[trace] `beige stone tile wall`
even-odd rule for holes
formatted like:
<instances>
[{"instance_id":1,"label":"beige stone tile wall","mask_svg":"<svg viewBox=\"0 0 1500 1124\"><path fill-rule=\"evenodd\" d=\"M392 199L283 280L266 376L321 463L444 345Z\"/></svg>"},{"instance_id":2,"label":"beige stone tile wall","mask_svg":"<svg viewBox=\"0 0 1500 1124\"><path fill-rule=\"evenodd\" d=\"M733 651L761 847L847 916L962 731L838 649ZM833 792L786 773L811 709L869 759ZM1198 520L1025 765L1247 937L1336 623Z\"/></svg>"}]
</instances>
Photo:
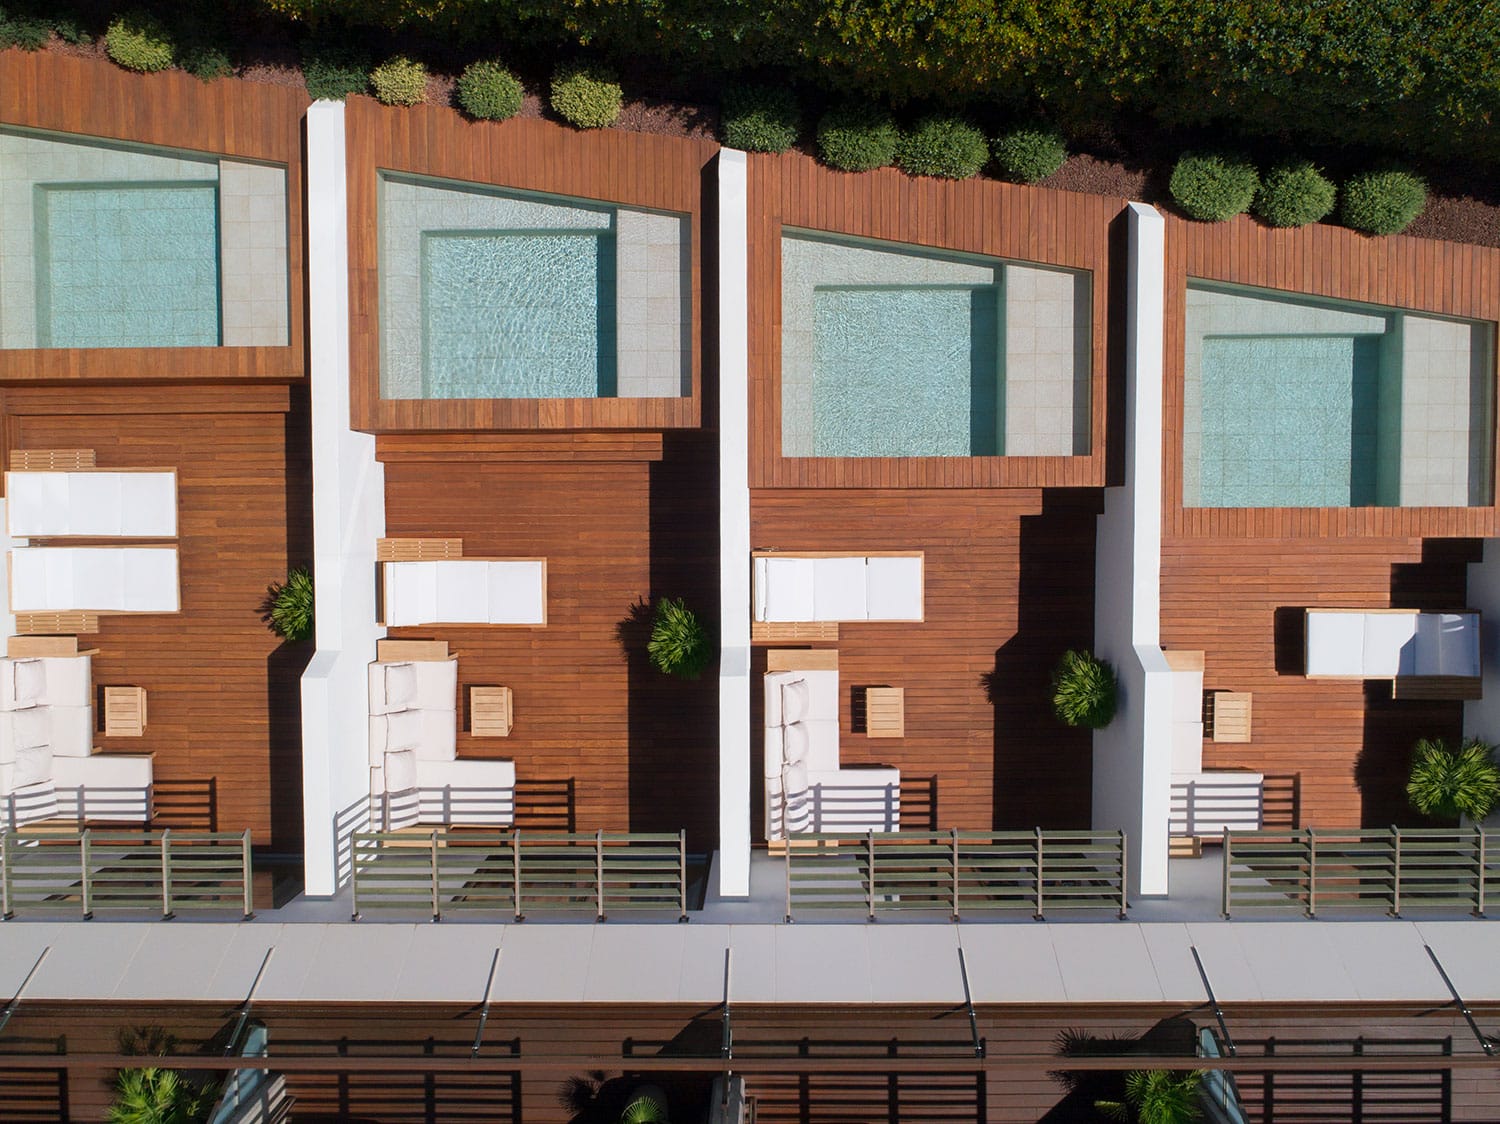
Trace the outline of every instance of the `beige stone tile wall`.
<instances>
[{"instance_id":1,"label":"beige stone tile wall","mask_svg":"<svg viewBox=\"0 0 1500 1124\"><path fill-rule=\"evenodd\" d=\"M288 339L288 293L286 172L280 167L223 160L220 165L221 331L224 346L284 346Z\"/></svg>"}]
</instances>

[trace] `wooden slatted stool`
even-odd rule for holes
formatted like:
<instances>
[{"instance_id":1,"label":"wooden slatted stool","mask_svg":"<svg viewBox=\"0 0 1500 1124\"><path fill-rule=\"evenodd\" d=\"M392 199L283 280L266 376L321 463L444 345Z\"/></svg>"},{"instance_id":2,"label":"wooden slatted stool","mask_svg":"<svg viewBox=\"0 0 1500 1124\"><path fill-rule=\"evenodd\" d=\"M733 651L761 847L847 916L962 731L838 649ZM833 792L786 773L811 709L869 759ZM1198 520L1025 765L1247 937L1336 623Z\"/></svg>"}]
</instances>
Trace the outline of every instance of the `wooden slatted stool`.
<instances>
[{"instance_id":1,"label":"wooden slatted stool","mask_svg":"<svg viewBox=\"0 0 1500 1124\"><path fill-rule=\"evenodd\" d=\"M513 727L513 692L509 686L471 686L470 691L470 733L476 737L508 737Z\"/></svg>"},{"instance_id":2,"label":"wooden slatted stool","mask_svg":"<svg viewBox=\"0 0 1500 1124\"><path fill-rule=\"evenodd\" d=\"M144 688L137 686L107 686L103 688L104 700L104 732L107 737L138 737L143 735L147 722L147 695Z\"/></svg>"},{"instance_id":3,"label":"wooden slatted stool","mask_svg":"<svg viewBox=\"0 0 1500 1124\"><path fill-rule=\"evenodd\" d=\"M1248 692L1216 691L1211 694L1212 741L1223 743L1247 743L1251 742L1252 716L1252 694Z\"/></svg>"}]
</instances>

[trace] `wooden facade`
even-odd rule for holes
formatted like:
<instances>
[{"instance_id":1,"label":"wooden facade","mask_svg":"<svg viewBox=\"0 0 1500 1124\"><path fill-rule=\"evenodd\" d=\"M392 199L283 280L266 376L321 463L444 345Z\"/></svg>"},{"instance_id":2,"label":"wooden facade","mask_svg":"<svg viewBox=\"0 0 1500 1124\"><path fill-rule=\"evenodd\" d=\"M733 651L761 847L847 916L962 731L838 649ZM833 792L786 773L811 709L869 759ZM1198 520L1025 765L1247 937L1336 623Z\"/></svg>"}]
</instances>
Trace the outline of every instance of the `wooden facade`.
<instances>
[{"instance_id":1,"label":"wooden facade","mask_svg":"<svg viewBox=\"0 0 1500 1124\"><path fill-rule=\"evenodd\" d=\"M390 108L360 96L346 102L351 326L351 416L354 427L371 431L633 428L654 429L696 427L702 414L703 368L701 333L704 175L718 147L711 142L607 130L579 131L537 118L477 123L441 107ZM391 171L587 199L690 216L692 395L679 398L501 399L385 399L380 397L378 172Z\"/></svg>"},{"instance_id":2,"label":"wooden facade","mask_svg":"<svg viewBox=\"0 0 1500 1124\"><path fill-rule=\"evenodd\" d=\"M27 52L13 48L0 53L0 124L157 146L284 166L287 176L288 345L281 347L181 347L89 349L0 349L0 382L169 381L208 383L244 379L299 379L305 371L304 323L306 300L303 230L302 116L310 101L302 88L226 79L205 83L179 70L152 75L134 73L102 60L85 60L50 51Z\"/></svg>"}]
</instances>

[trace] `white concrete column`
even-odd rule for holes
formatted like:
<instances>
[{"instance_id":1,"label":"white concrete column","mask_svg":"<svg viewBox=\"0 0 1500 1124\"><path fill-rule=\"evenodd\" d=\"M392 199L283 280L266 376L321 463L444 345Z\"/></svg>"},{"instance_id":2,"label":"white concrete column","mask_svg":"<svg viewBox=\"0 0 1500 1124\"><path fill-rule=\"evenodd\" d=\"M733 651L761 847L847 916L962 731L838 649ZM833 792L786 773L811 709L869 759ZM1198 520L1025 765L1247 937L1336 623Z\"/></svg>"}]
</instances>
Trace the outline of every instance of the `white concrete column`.
<instances>
[{"instance_id":1,"label":"white concrete column","mask_svg":"<svg viewBox=\"0 0 1500 1124\"><path fill-rule=\"evenodd\" d=\"M1130 894L1141 896L1166 895L1170 797L1172 678L1160 647L1160 584L1162 523L1163 369L1165 281L1165 234L1163 218L1150 205L1128 204L1129 254L1126 341L1126 465L1124 486L1105 489L1105 511L1099 518L1096 553L1095 653L1115 666L1120 679L1120 707L1112 725L1094 734L1093 781L1093 825L1096 830L1124 830L1128 838Z\"/></svg>"},{"instance_id":2,"label":"white concrete column","mask_svg":"<svg viewBox=\"0 0 1500 1124\"><path fill-rule=\"evenodd\" d=\"M720 731L718 895L725 898L748 897L750 889L750 613L750 494L748 482L748 250L747 161L745 152L723 148L718 157L719 430L721 590L719 712Z\"/></svg>"},{"instance_id":3,"label":"white concrete column","mask_svg":"<svg viewBox=\"0 0 1500 1124\"><path fill-rule=\"evenodd\" d=\"M339 839L366 822L369 779L366 667L375 657L375 641L385 633L375 622L375 541L385 528L383 467L375 460L375 437L350 429L350 321L348 287L348 225L344 105L340 102L318 101L307 112L308 328L311 396L316 653L302 679L305 869L306 893L331 896L348 875L341 867Z\"/></svg>"}]
</instances>

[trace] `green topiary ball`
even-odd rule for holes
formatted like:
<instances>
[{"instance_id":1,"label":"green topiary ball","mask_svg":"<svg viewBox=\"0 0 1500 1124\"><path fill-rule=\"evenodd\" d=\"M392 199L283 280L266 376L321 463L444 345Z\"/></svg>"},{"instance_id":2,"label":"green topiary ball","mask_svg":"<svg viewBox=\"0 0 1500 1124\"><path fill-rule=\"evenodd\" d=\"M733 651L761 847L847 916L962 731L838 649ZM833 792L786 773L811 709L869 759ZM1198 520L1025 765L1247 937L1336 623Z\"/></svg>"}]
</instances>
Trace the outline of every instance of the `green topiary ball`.
<instances>
[{"instance_id":1,"label":"green topiary ball","mask_svg":"<svg viewBox=\"0 0 1500 1124\"><path fill-rule=\"evenodd\" d=\"M367 60L352 49L343 46L315 44L305 49L303 56L303 75L310 97L316 100L342 100L350 94L364 92L369 86L370 73Z\"/></svg>"},{"instance_id":2,"label":"green topiary ball","mask_svg":"<svg viewBox=\"0 0 1500 1124\"><path fill-rule=\"evenodd\" d=\"M1087 651L1070 650L1065 652L1053 675L1053 702L1056 715L1066 726L1098 729L1107 726L1114 716L1117 703L1117 680L1112 666Z\"/></svg>"},{"instance_id":3,"label":"green topiary ball","mask_svg":"<svg viewBox=\"0 0 1500 1124\"><path fill-rule=\"evenodd\" d=\"M817 145L823 162L836 169L852 172L859 172L890 166L894 161L900 134L892 115L879 107L867 105L853 105L829 111L820 121L817 131Z\"/></svg>"},{"instance_id":4,"label":"green topiary ball","mask_svg":"<svg viewBox=\"0 0 1500 1124\"><path fill-rule=\"evenodd\" d=\"M175 56L174 45L163 24L149 13L136 12L119 15L109 24L105 38L106 52L113 61L125 68L142 72L154 72L168 69L173 65Z\"/></svg>"},{"instance_id":5,"label":"green topiary ball","mask_svg":"<svg viewBox=\"0 0 1500 1124\"><path fill-rule=\"evenodd\" d=\"M47 18L10 13L0 8L0 49L15 46L27 51L37 51L46 46L50 40L53 32L53 23Z\"/></svg>"},{"instance_id":6,"label":"green topiary ball","mask_svg":"<svg viewBox=\"0 0 1500 1124\"><path fill-rule=\"evenodd\" d=\"M497 61L475 61L465 69L457 83L457 100L464 111L476 119L501 120L511 118L520 110L523 99L523 89L520 81Z\"/></svg>"},{"instance_id":7,"label":"green topiary ball","mask_svg":"<svg viewBox=\"0 0 1500 1124\"><path fill-rule=\"evenodd\" d=\"M396 56L374 68L370 74L370 85L379 101L387 105L408 106L419 104L425 100L426 93L427 73L422 63L403 56Z\"/></svg>"},{"instance_id":8,"label":"green topiary ball","mask_svg":"<svg viewBox=\"0 0 1500 1124\"><path fill-rule=\"evenodd\" d=\"M725 90L721 112L721 138L726 146L742 150L777 153L784 152L797 142L800 126L800 108L792 91L785 87L745 86Z\"/></svg>"},{"instance_id":9,"label":"green topiary ball","mask_svg":"<svg viewBox=\"0 0 1500 1124\"><path fill-rule=\"evenodd\" d=\"M896 162L908 174L964 179L976 176L989 158L989 149L981 131L962 119L946 117L930 117L921 121L902 137L897 147Z\"/></svg>"},{"instance_id":10,"label":"green topiary ball","mask_svg":"<svg viewBox=\"0 0 1500 1124\"><path fill-rule=\"evenodd\" d=\"M1043 127L1019 127L1002 134L996 138L993 149L996 165L1005 179L1026 184L1035 183L1053 174L1061 167L1067 156L1066 144L1061 134L1054 129Z\"/></svg>"},{"instance_id":11,"label":"green topiary ball","mask_svg":"<svg viewBox=\"0 0 1500 1124\"><path fill-rule=\"evenodd\" d=\"M1223 221L1245 212L1254 200L1259 178L1253 165L1241 158L1223 153L1189 153L1179 158L1173 170L1169 186L1173 198L1181 210L1190 217L1202 221Z\"/></svg>"},{"instance_id":12,"label":"green topiary ball","mask_svg":"<svg viewBox=\"0 0 1500 1124\"><path fill-rule=\"evenodd\" d=\"M1260 184L1253 206L1254 214L1268 224L1277 227L1298 227L1321 220L1333 210L1336 198L1336 186L1309 161L1297 160L1278 164L1268 172Z\"/></svg>"},{"instance_id":13,"label":"green topiary ball","mask_svg":"<svg viewBox=\"0 0 1500 1124\"><path fill-rule=\"evenodd\" d=\"M551 105L554 111L566 121L580 129L606 128L613 125L618 119L623 103L621 87L612 73L597 68L569 67L558 71L551 82Z\"/></svg>"},{"instance_id":14,"label":"green topiary ball","mask_svg":"<svg viewBox=\"0 0 1500 1124\"><path fill-rule=\"evenodd\" d=\"M1359 231L1380 235L1394 234L1404 230L1422 211L1426 202L1426 184L1420 177L1404 170L1391 168L1358 174L1347 181L1343 187L1340 216L1344 225Z\"/></svg>"}]
</instances>

